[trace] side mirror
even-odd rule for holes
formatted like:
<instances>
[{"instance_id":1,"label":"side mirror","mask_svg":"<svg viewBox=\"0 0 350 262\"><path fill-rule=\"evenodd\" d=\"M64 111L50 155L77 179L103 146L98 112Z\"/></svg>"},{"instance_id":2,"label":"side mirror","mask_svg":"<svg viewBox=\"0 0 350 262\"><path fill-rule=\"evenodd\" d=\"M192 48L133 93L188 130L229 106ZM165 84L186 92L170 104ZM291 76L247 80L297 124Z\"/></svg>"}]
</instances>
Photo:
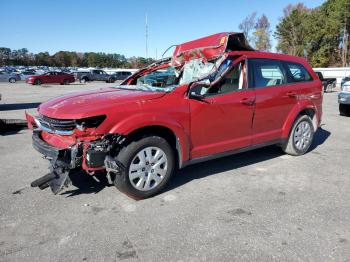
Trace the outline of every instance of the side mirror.
<instances>
[{"instance_id":1,"label":"side mirror","mask_svg":"<svg viewBox=\"0 0 350 262\"><path fill-rule=\"evenodd\" d=\"M204 79L206 80L199 81L193 84L194 87L199 86L205 87L209 88L211 85L211 83L209 79Z\"/></svg>"},{"instance_id":2,"label":"side mirror","mask_svg":"<svg viewBox=\"0 0 350 262\"><path fill-rule=\"evenodd\" d=\"M202 88L208 88L212 85L211 84L209 80L210 79L208 79L193 83L190 88L189 93L189 98L192 99L197 100L203 102L209 103L206 99L205 100L206 96L202 94L199 94L199 92L192 91L194 90L198 90Z\"/></svg>"},{"instance_id":3,"label":"side mirror","mask_svg":"<svg viewBox=\"0 0 350 262\"><path fill-rule=\"evenodd\" d=\"M191 99L195 100L209 104L211 103L210 100L207 100L205 95L202 95L195 92L190 92L189 97Z\"/></svg>"}]
</instances>

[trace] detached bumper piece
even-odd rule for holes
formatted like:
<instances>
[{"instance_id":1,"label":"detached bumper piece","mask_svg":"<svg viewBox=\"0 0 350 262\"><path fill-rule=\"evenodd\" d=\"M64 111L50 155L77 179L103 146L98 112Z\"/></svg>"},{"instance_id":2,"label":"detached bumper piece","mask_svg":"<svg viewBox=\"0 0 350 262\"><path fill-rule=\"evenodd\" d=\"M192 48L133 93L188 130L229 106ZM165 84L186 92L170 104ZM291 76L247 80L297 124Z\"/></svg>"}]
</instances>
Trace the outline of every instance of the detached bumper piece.
<instances>
[{"instance_id":1,"label":"detached bumper piece","mask_svg":"<svg viewBox=\"0 0 350 262\"><path fill-rule=\"evenodd\" d=\"M31 185L33 187L38 187L42 190L48 187L50 187L53 193L56 194L60 192L64 187L68 187L71 183L71 181L69 177L69 171L59 172L58 173L57 169L46 175L32 182Z\"/></svg>"},{"instance_id":2,"label":"detached bumper piece","mask_svg":"<svg viewBox=\"0 0 350 262\"><path fill-rule=\"evenodd\" d=\"M32 182L31 185L33 187L38 187L43 190L48 187L50 187L53 193L56 194L60 192L64 187L68 187L71 183L69 176L73 169L78 165L81 160L80 151L77 147L73 147L68 149L61 149L51 146L41 139L40 132L34 131L32 136L33 146L35 150L36 150L50 160L50 173Z\"/></svg>"}]
</instances>

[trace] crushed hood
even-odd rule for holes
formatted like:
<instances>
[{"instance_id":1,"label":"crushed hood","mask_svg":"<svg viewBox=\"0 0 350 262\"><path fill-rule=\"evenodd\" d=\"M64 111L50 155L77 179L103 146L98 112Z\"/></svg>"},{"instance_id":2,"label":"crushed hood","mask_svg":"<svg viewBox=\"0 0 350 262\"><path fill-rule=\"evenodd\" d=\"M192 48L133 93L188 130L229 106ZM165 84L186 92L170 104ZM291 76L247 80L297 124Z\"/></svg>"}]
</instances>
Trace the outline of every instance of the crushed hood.
<instances>
[{"instance_id":1,"label":"crushed hood","mask_svg":"<svg viewBox=\"0 0 350 262\"><path fill-rule=\"evenodd\" d=\"M77 119L104 114L112 108L116 109L121 105L128 103L138 103L153 99L159 98L165 95L165 93L157 92L150 92L135 90L127 90L114 88L103 88L95 90L82 92L73 93L56 98L43 103L40 105L38 110L40 114L53 118L62 119Z\"/></svg>"},{"instance_id":2,"label":"crushed hood","mask_svg":"<svg viewBox=\"0 0 350 262\"><path fill-rule=\"evenodd\" d=\"M179 66L183 64L187 61L200 58L204 58L208 60L213 59L222 55L226 52L235 51L253 51L254 49L250 46L243 33L233 33L226 32L222 33L219 33L181 44L177 45L173 54L171 63L175 66Z\"/></svg>"}]
</instances>

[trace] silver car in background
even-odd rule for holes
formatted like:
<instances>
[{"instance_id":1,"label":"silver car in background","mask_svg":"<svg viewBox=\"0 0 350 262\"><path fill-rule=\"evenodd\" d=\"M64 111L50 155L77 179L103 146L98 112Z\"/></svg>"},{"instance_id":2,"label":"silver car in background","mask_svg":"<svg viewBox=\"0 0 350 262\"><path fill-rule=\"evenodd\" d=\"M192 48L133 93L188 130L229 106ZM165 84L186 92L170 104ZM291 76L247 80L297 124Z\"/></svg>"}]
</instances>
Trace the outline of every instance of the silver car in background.
<instances>
[{"instance_id":1,"label":"silver car in background","mask_svg":"<svg viewBox=\"0 0 350 262\"><path fill-rule=\"evenodd\" d=\"M26 81L27 79L28 78L32 76L35 76L36 74L35 72L31 71L24 71L22 72L21 72L20 76L21 80L22 80Z\"/></svg>"},{"instance_id":2,"label":"silver car in background","mask_svg":"<svg viewBox=\"0 0 350 262\"><path fill-rule=\"evenodd\" d=\"M350 81L344 81L343 83L342 81L341 91L338 95L339 111L340 115L346 116L350 116Z\"/></svg>"},{"instance_id":3,"label":"silver car in background","mask_svg":"<svg viewBox=\"0 0 350 262\"><path fill-rule=\"evenodd\" d=\"M20 75L17 74L4 71L0 71L0 82L6 82L15 83L17 81L21 80Z\"/></svg>"}]
</instances>

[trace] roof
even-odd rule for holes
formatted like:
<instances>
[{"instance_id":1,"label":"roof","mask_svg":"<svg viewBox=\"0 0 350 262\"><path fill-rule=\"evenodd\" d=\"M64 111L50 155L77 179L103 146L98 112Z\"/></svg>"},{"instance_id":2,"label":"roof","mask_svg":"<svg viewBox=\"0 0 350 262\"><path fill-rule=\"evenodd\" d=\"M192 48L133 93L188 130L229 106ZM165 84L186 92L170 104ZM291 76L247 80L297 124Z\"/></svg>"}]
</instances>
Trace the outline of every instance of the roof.
<instances>
[{"instance_id":1,"label":"roof","mask_svg":"<svg viewBox=\"0 0 350 262\"><path fill-rule=\"evenodd\" d=\"M244 51L251 50L255 50L251 47L250 47L243 33L223 32L219 33L194 40L177 45L172 58L172 64L176 65L180 65L189 60L199 58L214 59L212 58L218 57L229 51L237 50Z\"/></svg>"},{"instance_id":2,"label":"roof","mask_svg":"<svg viewBox=\"0 0 350 262\"><path fill-rule=\"evenodd\" d=\"M277 53L266 52L260 51L234 51L226 53L231 56L244 55L250 58L253 57L257 58L261 58L274 59L291 61L292 62L307 63L307 61L305 58L301 57L294 56L285 54Z\"/></svg>"}]
</instances>

